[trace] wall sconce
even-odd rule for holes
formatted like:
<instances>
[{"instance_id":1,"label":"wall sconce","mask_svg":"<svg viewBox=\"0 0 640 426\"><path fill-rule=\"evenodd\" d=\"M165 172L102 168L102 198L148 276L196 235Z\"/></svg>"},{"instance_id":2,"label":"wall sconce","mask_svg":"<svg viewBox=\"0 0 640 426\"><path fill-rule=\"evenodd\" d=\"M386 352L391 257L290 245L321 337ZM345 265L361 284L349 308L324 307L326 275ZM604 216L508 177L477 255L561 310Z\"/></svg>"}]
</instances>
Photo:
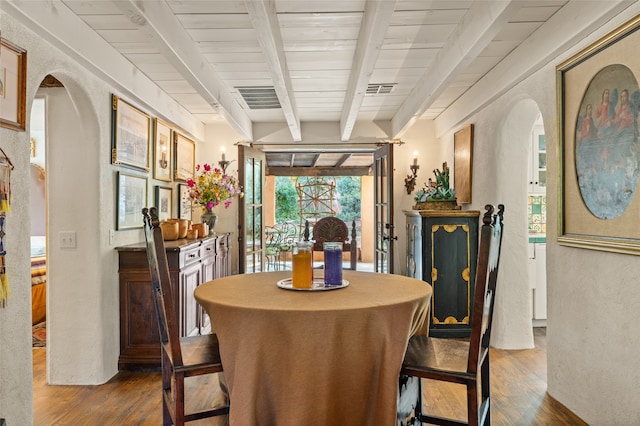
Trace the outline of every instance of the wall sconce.
<instances>
[{"instance_id":1,"label":"wall sconce","mask_svg":"<svg viewBox=\"0 0 640 426\"><path fill-rule=\"evenodd\" d=\"M223 172L223 174L226 174L226 171L227 167L235 160L227 161L226 158L224 145L221 149L222 152L221 157L221 161L218 162L218 163L221 168Z\"/></svg>"},{"instance_id":2,"label":"wall sconce","mask_svg":"<svg viewBox=\"0 0 640 426\"><path fill-rule=\"evenodd\" d=\"M407 175L405 179L405 187L407 191L407 194L411 194L415 187L416 183L417 175L417 171L419 168L417 161L418 152L414 152L413 162L410 166L410 171L411 169L412 174Z\"/></svg>"}]
</instances>

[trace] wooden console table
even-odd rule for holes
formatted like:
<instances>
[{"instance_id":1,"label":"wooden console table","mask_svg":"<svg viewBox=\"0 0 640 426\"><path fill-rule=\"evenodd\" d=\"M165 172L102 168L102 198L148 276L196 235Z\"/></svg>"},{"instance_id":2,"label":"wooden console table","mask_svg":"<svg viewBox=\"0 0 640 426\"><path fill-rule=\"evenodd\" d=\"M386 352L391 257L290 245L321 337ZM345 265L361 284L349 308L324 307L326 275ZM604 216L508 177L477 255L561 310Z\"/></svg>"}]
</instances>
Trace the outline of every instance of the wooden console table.
<instances>
[{"instance_id":1,"label":"wooden console table","mask_svg":"<svg viewBox=\"0 0 640 426\"><path fill-rule=\"evenodd\" d=\"M160 366L160 341L145 243L140 243L117 247L119 258L120 326L120 354L118 364L118 369L144 368ZM230 274L229 233L194 240L165 241L167 256L174 293L181 336L210 333L210 319L194 298L193 292L202 283Z\"/></svg>"}]
</instances>

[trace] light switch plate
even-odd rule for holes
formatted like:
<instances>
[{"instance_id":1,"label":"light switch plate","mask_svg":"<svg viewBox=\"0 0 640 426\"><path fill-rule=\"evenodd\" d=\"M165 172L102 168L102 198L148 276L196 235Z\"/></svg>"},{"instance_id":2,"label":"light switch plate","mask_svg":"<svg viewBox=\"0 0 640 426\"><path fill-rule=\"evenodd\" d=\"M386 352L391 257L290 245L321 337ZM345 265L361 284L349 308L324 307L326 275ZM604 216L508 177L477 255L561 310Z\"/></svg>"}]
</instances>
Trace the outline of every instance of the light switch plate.
<instances>
[{"instance_id":1,"label":"light switch plate","mask_svg":"<svg viewBox=\"0 0 640 426\"><path fill-rule=\"evenodd\" d=\"M76 248L76 232L74 231L60 231L59 236L59 247L62 248Z\"/></svg>"}]
</instances>

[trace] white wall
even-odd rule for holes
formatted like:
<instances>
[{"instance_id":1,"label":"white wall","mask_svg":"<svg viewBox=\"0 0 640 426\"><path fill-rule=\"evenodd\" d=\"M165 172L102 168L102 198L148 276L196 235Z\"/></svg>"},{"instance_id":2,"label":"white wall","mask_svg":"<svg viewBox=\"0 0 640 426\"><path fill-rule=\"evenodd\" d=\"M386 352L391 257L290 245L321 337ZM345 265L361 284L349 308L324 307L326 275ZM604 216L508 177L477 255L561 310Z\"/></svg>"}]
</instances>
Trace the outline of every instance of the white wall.
<instances>
[{"instance_id":1,"label":"white wall","mask_svg":"<svg viewBox=\"0 0 640 426\"><path fill-rule=\"evenodd\" d=\"M56 204L68 203L50 226L52 274L50 305L62 305L65 311L56 313L56 306L50 306L52 329L49 373L53 381L72 383L101 383L115 373L118 348L117 261L113 247L108 244L108 230L114 227L115 170L110 164L109 87L5 14L0 13L3 36L28 50L27 116L39 83L46 74L53 74L65 84L66 94L51 93L50 101L66 105L64 114L55 117L68 122L71 129L58 129L67 140L52 141L67 155L48 156L48 173L58 190ZM548 310L548 392L590 424L640 424L640 396L634 391L640 375L640 340L633 325L634 307L640 305L640 257L558 246L557 242L558 189L555 151L548 149L548 237L547 254ZM525 281L526 255L522 263L518 228L527 222L519 203L520 179L511 179L518 171L523 151L518 138L517 123L525 125L534 103L542 113L549 147L556 145L555 65L640 12L639 2L588 37L486 107L470 115L463 113L454 128L447 129L439 141L434 137L431 122L418 123L401 138L408 143L396 150L396 188L400 192L414 148L420 152L419 183L430 176L426 171L440 166L444 159L453 164L452 132L472 121L476 126L473 203L469 208L481 209L484 202L502 202L507 205L508 225L505 237L505 256L502 262L496 330L496 340L503 339L507 348L513 336L526 336L518 331L523 323L511 319L523 302L516 286ZM12 296L7 307L0 310L0 412L10 424L32 424L32 392L29 265L29 134L0 128L0 144L17 168L12 172L13 210L7 217L5 243ZM77 230L78 250L54 250L59 230ZM414 201L405 192L395 193L396 217L402 219L401 210L410 208ZM116 245L143 240L139 231L116 232ZM207 129L205 141L236 140L234 136ZM166 108L166 98L161 98L158 108L169 111L176 108ZM197 124L180 122L183 128L200 128ZM199 157L199 161L217 157L214 147L212 157ZM399 254L405 243L398 241Z\"/></svg>"},{"instance_id":2,"label":"white wall","mask_svg":"<svg viewBox=\"0 0 640 426\"><path fill-rule=\"evenodd\" d=\"M556 243L558 224L558 206L556 202L558 194L558 180L553 178L548 188L547 205L548 348L548 392L590 424L625 425L640 424L640 396L637 391L637 384L640 379L640 341L635 323L636 306L640 306L640 288L638 278L640 274L640 257L560 246ZM551 65L555 65L617 27L640 12L640 3L636 2L633 6ZM556 112L555 105L551 100L543 108L548 148L556 145L556 130L547 125L547 117L553 117ZM547 149L548 176L554 177L558 175L556 151ZM550 66L541 71L540 79L551 82L554 77L554 67ZM544 91L551 97L554 89L547 83Z\"/></svg>"},{"instance_id":3,"label":"white wall","mask_svg":"<svg viewBox=\"0 0 640 426\"><path fill-rule=\"evenodd\" d=\"M506 205L504 247L499 283L493 344L506 347L522 338L522 312L529 312L530 308L518 295L525 286L526 260L520 261L526 251L525 242L519 234L526 230L526 211L524 207L526 191L526 151L522 138L526 138L535 117L530 119L536 106L540 109L544 121L547 144L547 286L548 290L547 349L547 370L548 392L589 424L626 426L640 424L640 397L636 390L640 374L640 339L633 323L636 306L640 305L640 288L637 284L640 273L640 257L559 246L557 242L558 210L558 187L557 144L555 66L640 12L640 2L635 2L631 7L562 55L554 58L544 67L468 119L476 124L473 194L474 204L487 201L502 202ZM447 133L443 138L452 140L452 131ZM523 136L519 136L518 125L522 126Z\"/></svg>"},{"instance_id":4,"label":"white wall","mask_svg":"<svg viewBox=\"0 0 640 426\"><path fill-rule=\"evenodd\" d=\"M142 233L138 230L116 232L113 244L109 243L109 231L115 228L115 176L118 169L110 164L111 140L111 93L122 94L95 77L67 56L4 13L0 12L1 36L28 50L27 97L26 101L28 130L32 102L36 95L45 97L47 104L47 182L49 206L48 237L48 319L47 378L51 384L103 384L116 373L119 350L119 322L117 256L114 246L143 241ZM30 226L29 164L30 156L29 132L17 132L0 127L0 144L15 166L11 179L13 197L12 210L7 216L5 242L8 277L12 292L8 306L0 311L0 417L6 418L8 424L27 425L32 423L31 295L29 266ZM74 249L59 249L58 240L60 231L76 231L78 246ZM181 111L157 91L145 94L146 99L157 97L157 104L161 110ZM39 84L47 74L52 74L64 84L64 88L38 90ZM190 121L178 112L176 128L201 129L204 135L204 126L197 120ZM153 203L153 186L158 183L148 179L148 202ZM161 115L155 110L144 109L153 116Z\"/></svg>"},{"instance_id":5,"label":"white wall","mask_svg":"<svg viewBox=\"0 0 640 426\"><path fill-rule=\"evenodd\" d=\"M238 177L238 150L235 143L243 139L240 135L225 124L210 124L205 127L205 137L206 143L199 143L197 146L197 163L200 164L206 163L213 164L217 167L218 163L221 159L221 147L225 149L226 160L231 162L227 169L227 173ZM238 228L238 204L245 201L236 197L230 207L226 209L222 206L217 207L215 211L219 218L216 227L216 233L231 233L230 240L231 262L232 274L238 273ZM194 209L193 221L199 221L200 212Z\"/></svg>"},{"instance_id":6,"label":"white wall","mask_svg":"<svg viewBox=\"0 0 640 426\"><path fill-rule=\"evenodd\" d=\"M442 162L447 161L452 168L453 164L453 148L447 144L440 143L435 137L433 120L419 120L400 137L404 145L394 146L394 208L395 234L398 238L394 256L395 274L406 274L407 269L406 260L407 249L406 228L406 217L402 210L411 210L415 203L414 199L415 193L425 185L429 178L434 178L433 169L442 169ZM407 194L404 184L404 180L411 172L409 167L412 163L414 151L418 151L418 169L415 189L411 194Z\"/></svg>"}]
</instances>

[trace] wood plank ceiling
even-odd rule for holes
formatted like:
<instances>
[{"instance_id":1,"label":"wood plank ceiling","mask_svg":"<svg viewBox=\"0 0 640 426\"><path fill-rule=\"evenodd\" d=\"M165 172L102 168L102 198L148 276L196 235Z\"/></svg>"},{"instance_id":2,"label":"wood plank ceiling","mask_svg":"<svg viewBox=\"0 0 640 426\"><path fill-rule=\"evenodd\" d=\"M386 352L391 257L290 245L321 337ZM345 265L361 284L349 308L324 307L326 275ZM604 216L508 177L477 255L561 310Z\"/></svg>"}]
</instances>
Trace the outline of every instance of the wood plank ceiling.
<instances>
[{"instance_id":1,"label":"wood plank ceiling","mask_svg":"<svg viewBox=\"0 0 640 426\"><path fill-rule=\"evenodd\" d=\"M189 112L205 123L225 121L248 141L253 141L252 122L285 122L294 141L301 141L301 122L338 122L340 139L330 153L297 151L295 145L267 155L271 167L330 165L348 167L364 167L371 164L371 150L362 153L339 146L350 141L354 123L364 121L389 122L390 138L395 138L420 118L435 119L520 45L539 31L549 19L567 4L568 0L500 1L441 0L152 0L96 1L62 0L57 7L65 7L78 21L74 24L87 26ZM29 0L29 7L50 7L51 0ZM259 97L248 97L253 92L258 92ZM271 101L271 107L260 106Z\"/></svg>"}]
</instances>

